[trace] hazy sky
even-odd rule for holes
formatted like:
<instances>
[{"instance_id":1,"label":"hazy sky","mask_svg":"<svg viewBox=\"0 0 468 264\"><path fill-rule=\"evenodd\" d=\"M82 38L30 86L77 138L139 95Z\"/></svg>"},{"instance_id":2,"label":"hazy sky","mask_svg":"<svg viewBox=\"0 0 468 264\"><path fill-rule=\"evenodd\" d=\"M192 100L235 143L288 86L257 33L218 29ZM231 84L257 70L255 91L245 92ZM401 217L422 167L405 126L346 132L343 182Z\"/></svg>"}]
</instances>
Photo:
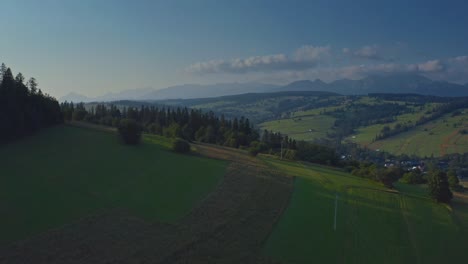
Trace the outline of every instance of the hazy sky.
<instances>
[{"instance_id":1,"label":"hazy sky","mask_svg":"<svg viewBox=\"0 0 468 264\"><path fill-rule=\"evenodd\" d=\"M0 35L0 61L11 67L16 74L20 70L24 75L37 77L41 89L57 97L72 91L91 96L128 89L145 87L162 88L172 85L187 83L241 82L256 81L271 83L285 83L296 80L320 78L327 81L343 78L360 78L369 74L385 72L414 72L433 78L462 83L468 83L468 1L358 1L271 1L206 1L80 0L1 0L0 5L0 17L2 24Z\"/></svg>"}]
</instances>

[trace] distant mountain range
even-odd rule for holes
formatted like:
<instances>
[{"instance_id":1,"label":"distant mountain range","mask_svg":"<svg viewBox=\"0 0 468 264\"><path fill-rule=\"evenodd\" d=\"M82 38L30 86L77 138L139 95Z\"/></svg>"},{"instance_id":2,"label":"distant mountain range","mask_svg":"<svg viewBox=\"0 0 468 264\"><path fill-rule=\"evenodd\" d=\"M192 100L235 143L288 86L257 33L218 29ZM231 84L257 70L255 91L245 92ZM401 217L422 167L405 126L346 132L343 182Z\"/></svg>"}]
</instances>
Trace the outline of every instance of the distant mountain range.
<instances>
[{"instance_id":1,"label":"distant mountain range","mask_svg":"<svg viewBox=\"0 0 468 264\"><path fill-rule=\"evenodd\" d=\"M173 86L158 90L149 88L128 90L117 93L112 93L97 97L91 98L72 92L60 98L59 101L88 102L108 101L127 100L154 100L177 99L209 98L230 95L234 95L248 93L260 93L269 92L281 87L279 86L270 84L256 83L222 83L218 84L201 85L197 84L188 84Z\"/></svg>"},{"instance_id":2,"label":"distant mountain range","mask_svg":"<svg viewBox=\"0 0 468 264\"><path fill-rule=\"evenodd\" d=\"M59 98L59 101L62 102L66 101L71 102L87 102L92 101L92 99L83 95L73 92L71 92L66 95Z\"/></svg>"},{"instance_id":3,"label":"distant mountain range","mask_svg":"<svg viewBox=\"0 0 468 264\"><path fill-rule=\"evenodd\" d=\"M426 95L431 95L447 97L468 96L468 90L466 85L462 85L441 81L434 81L420 75L400 74L399 75L377 76L372 76L357 80L342 79L327 84L319 80L311 81L307 80L297 81L279 88L278 91L327 91L334 92L345 95L377 93L410 93Z\"/></svg>"},{"instance_id":4,"label":"distant mountain range","mask_svg":"<svg viewBox=\"0 0 468 264\"><path fill-rule=\"evenodd\" d=\"M149 100L174 99L183 99L206 98L216 97L248 93L260 93L269 92L275 89L279 88L279 86L269 84L257 83L222 83L218 84L203 85L191 84L170 87L163 89L154 91L148 94L142 99Z\"/></svg>"},{"instance_id":5,"label":"distant mountain range","mask_svg":"<svg viewBox=\"0 0 468 264\"><path fill-rule=\"evenodd\" d=\"M127 90L116 93L112 93L97 97L91 98L75 93L71 93L59 99L61 101L67 101L80 102L130 100L154 100L208 98L230 95L249 93L282 92L295 91L321 91L332 92L347 95L359 95L371 93L409 93L440 96L447 97L464 96L468 96L468 84L462 85L441 81L434 81L420 75L408 74L396 74L398 75L375 76L371 76L358 80L343 79L334 81L330 83L326 83L318 79L314 81L306 80L302 80L293 82L284 86L259 83L225 83L205 85L189 84L174 86L158 90L147 88Z\"/></svg>"}]
</instances>

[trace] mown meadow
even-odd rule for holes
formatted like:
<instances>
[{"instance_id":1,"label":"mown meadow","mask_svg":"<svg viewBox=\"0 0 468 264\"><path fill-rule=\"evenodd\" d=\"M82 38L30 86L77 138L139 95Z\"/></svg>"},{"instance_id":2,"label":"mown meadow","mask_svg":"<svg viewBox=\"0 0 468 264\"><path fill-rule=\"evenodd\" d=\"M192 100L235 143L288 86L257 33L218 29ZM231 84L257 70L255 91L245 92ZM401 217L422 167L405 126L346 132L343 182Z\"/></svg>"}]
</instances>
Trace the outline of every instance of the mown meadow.
<instances>
[{"instance_id":1,"label":"mown meadow","mask_svg":"<svg viewBox=\"0 0 468 264\"><path fill-rule=\"evenodd\" d=\"M0 148L1 171L0 184L0 207L3 213L0 219L0 244L15 241L74 221L86 216L111 208L125 208L143 219L167 222L175 221L185 215L214 189L224 174L227 162L190 155L177 154L169 150L170 140L161 137L145 135L142 144L135 146L130 146L119 143L115 133L63 125L42 130L37 134L9 144Z\"/></svg>"},{"instance_id":2,"label":"mown meadow","mask_svg":"<svg viewBox=\"0 0 468 264\"><path fill-rule=\"evenodd\" d=\"M285 162L272 159L265 159L269 164L288 174L296 177L295 188L290 204L264 248L265 254L286 263L443 263L465 259L466 245L466 238L468 234L468 204L455 200L451 207L436 203L429 199L424 186L414 186L398 184L395 190L389 190L377 183L356 177L336 169L310 164ZM335 209L336 211L336 230L335 227Z\"/></svg>"}]
</instances>

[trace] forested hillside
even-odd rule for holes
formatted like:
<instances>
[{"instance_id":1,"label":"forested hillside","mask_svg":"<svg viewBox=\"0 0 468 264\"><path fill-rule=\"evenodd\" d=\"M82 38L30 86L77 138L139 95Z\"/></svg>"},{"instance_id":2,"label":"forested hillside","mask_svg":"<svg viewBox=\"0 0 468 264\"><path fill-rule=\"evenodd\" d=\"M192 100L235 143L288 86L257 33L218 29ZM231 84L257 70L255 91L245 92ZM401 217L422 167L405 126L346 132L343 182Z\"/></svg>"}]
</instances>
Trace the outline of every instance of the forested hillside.
<instances>
[{"instance_id":1,"label":"forested hillside","mask_svg":"<svg viewBox=\"0 0 468 264\"><path fill-rule=\"evenodd\" d=\"M57 100L49 95L44 93L39 89L35 78L31 78L26 82L22 73L18 73L15 78L11 69L2 64L0 70L0 122L1 126L0 133L0 143L4 143L23 136L33 133L41 128L49 126L63 122L61 111Z\"/></svg>"}]
</instances>

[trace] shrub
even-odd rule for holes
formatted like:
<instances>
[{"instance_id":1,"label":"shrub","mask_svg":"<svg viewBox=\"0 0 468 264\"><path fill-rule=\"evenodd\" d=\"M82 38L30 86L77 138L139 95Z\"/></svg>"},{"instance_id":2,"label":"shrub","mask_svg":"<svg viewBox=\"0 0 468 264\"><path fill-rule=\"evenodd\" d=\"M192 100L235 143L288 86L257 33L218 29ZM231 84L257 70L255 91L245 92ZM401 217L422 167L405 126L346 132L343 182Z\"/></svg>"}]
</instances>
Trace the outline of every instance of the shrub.
<instances>
[{"instance_id":1,"label":"shrub","mask_svg":"<svg viewBox=\"0 0 468 264\"><path fill-rule=\"evenodd\" d=\"M289 160L295 160L296 158L296 150L287 149L283 154L283 158Z\"/></svg>"},{"instance_id":2,"label":"shrub","mask_svg":"<svg viewBox=\"0 0 468 264\"><path fill-rule=\"evenodd\" d=\"M400 168L386 168L388 169L384 169L377 172L377 179L382 182L385 186L389 188L394 188L393 183L401 178L403 174L403 170Z\"/></svg>"},{"instance_id":3,"label":"shrub","mask_svg":"<svg viewBox=\"0 0 468 264\"><path fill-rule=\"evenodd\" d=\"M119 136L125 144L128 144L135 145L139 143L141 139L142 129L141 125L136 121L133 119L122 119L119 124L118 129Z\"/></svg>"},{"instance_id":4,"label":"shrub","mask_svg":"<svg viewBox=\"0 0 468 264\"><path fill-rule=\"evenodd\" d=\"M425 183L425 179L424 179L422 174L421 171L417 170L409 172L408 172L402 175L404 176L399 180L402 182L408 184L420 184Z\"/></svg>"},{"instance_id":5,"label":"shrub","mask_svg":"<svg viewBox=\"0 0 468 264\"><path fill-rule=\"evenodd\" d=\"M114 127L118 127L120 122L120 119L118 118L113 118L112 122L112 126Z\"/></svg>"},{"instance_id":6,"label":"shrub","mask_svg":"<svg viewBox=\"0 0 468 264\"><path fill-rule=\"evenodd\" d=\"M254 156L254 157L258 155L259 151L259 149L255 147L252 147L248 148L248 151L249 155Z\"/></svg>"},{"instance_id":7,"label":"shrub","mask_svg":"<svg viewBox=\"0 0 468 264\"><path fill-rule=\"evenodd\" d=\"M73 120L78 121L82 121L85 117L87 113L86 110L82 109L78 109L74 111L72 115Z\"/></svg>"},{"instance_id":8,"label":"shrub","mask_svg":"<svg viewBox=\"0 0 468 264\"><path fill-rule=\"evenodd\" d=\"M453 170L449 170L447 174L449 185L452 190L457 191L461 191L463 190L463 186L461 186L458 178L455 171Z\"/></svg>"},{"instance_id":9,"label":"shrub","mask_svg":"<svg viewBox=\"0 0 468 264\"><path fill-rule=\"evenodd\" d=\"M268 149L268 145L264 144L266 143L256 141L252 141L250 144L250 147L253 148L257 149L260 152L266 152Z\"/></svg>"},{"instance_id":10,"label":"shrub","mask_svg":"<svg viewBox=\"0 0 468 264\"><path fill-rule=\"evenodd\" d=\"M178 139L175 140L172 147L175 152L182 153L188 153L190 150L190 145L187 141L178 138Z\"/></svg>"}]
</instances>

